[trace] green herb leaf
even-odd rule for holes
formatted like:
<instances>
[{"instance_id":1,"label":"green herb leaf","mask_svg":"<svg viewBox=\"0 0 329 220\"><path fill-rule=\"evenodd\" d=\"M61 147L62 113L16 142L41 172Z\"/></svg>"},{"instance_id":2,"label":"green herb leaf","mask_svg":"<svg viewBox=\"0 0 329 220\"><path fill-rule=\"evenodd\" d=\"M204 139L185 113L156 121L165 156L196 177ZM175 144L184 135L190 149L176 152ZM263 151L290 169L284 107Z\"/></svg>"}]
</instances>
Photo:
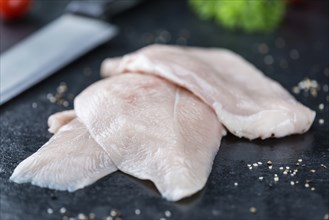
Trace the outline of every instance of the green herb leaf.
<instances>
[{"instance_id":1,"label":"green herb leaf","mask_svg":"<svg viewBox=\"0 0 329 220\"><path fill-rule=\"evenodd\" d=\"M285 11L285 2L282 0L189 0L191 6L198 15L203 19L212 19L225 27L232 29L240 29L244 30L248 32L258 32L260 31L265 32L270 31L276 28L282 19Z\"/></svg>"}]
</instances>

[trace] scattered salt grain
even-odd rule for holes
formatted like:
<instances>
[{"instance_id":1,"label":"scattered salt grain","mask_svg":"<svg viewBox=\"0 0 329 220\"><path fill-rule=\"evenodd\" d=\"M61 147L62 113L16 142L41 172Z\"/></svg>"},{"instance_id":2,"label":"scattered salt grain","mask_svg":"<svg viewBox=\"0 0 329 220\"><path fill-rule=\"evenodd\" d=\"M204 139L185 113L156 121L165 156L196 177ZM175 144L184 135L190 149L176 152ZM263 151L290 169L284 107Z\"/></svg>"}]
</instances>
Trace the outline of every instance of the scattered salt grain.
<instances>
[{"instance_id":1,"label":"scattered salt grain","mask_svg":"<svg viewBox=\"0 0 329 220\"><path fill-rule=\"evenodd\" d=\"M67 208L63 207L61 208L60 208L59 212L62 214L66 213L66 209Z\"/></svg>"},{"instance_id":2,"label":"scattered salt grain","mask_svg":"<svg viewBox=\"0 0 329 220\"><path fill-rule=\"evenodd\" d=\"M170 216L171 218L171 212L168 210L165 211L165 216L169 218Z\"/></svg>"},{"instance_id":3,"label":"scattered salt grain","mask_svg":"<svg viewBox=\"0 0 329 220\"><path fill-rule=\"evenodd\" d=\"M47 211L48 214L53 214L53 209L52 208L48 208Z\"/></svg>"},{"instance_id":4,"label":"scattered salt grain","mask_svg":"<svg viewBox=\"0 0 329 220\"><path fill-rule=\"evenodd\" d=\"M78 219L81 220L87 220L88 219L86 215L82 213L79 213L78 215Z\"/></svg>"},{"instance_id":5,"label":"scattered salt grain","mask_svg":"<svg viewBox=\"0 0 329 220\"><path fill-rule=\"evenodd\" d=\"M141 213L140 209L136 209L135 212L136 215L140 215Z\"/></svg>"},{"instance_id":6,"label":"scattered salt grain","mask_svg":"<svg viewBox=\"0 0 329 220\"><path fill-rule=\"evenodd\" d=\"M68 107L69 106L69 102L65 100L64 100L62 104L64 107Z\"/></svg>"},{"instance_id":7,"label":"scattered salt grain","mask_svg":"<svg viewBox=\"0 0 329 220\"><path fill-rule=\"evenodd\" d=\"M118 212L115 210L111 210L110 215L113 217L118 216Z\"/></svg>"},{"instance_id":8,"label":"scattered salt grain","mask_svg":"<svg viewBox=\"0 0 329 220\"><path fill-rule=\"evenodd\" d=\"M87 220L95 220L96 216L94 213L89 213L89 219Z\"/></svg>"},{"instance_id":9,"label":"scattered salt grain","mask_svg":"<svg viewBox=\"0 0 329 220\"><path fill-rule=\"evenodd\" d=\"M257 210L255 207L251 207L249 210L250 212L254 214L255 212L256 214Z\"/></svg>"}]
</instances>

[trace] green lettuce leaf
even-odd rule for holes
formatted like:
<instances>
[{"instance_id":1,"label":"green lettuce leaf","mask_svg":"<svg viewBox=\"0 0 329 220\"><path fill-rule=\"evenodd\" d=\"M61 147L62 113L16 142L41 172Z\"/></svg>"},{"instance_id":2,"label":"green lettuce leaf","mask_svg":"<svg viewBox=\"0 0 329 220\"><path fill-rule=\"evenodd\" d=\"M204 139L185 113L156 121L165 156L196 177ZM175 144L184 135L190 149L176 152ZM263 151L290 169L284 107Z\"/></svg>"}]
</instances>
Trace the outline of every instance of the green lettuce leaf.
<instances>
[{"instance_id":1,"label":"green lettuce leaf","mask_svg":"<svg viewBox=\"0 0 329 220\"><path fill-rule=\"evenodd\" d=\"M203 19L212 19L225 27L232 29L240 29L244 30L248 32L267 32L275 29L279 24L283 17L285 10L286 3L282 0L189 0L190 5L199 16Z\"/></svg>"}]
</instances>

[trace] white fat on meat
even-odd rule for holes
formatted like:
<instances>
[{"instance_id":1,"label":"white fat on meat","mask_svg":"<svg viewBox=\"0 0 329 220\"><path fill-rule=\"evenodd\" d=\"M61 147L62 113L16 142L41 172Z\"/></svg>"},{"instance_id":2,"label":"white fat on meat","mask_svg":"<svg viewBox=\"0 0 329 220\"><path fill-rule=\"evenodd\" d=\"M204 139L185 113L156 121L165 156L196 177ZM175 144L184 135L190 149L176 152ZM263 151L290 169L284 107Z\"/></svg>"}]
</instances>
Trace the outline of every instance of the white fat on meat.
<instances>
[{"instance_id":1,"label":"white fat on meat","mask_svg":"<svg viewBox=\"0 0 329 220\"><path fill-rule=\"evenodd\" d=\"M106 151L96 143L89 133L84 125L77 119L73 119L58 130L54 136L44 145L39 150L23 161L17 166L10 178L10 180L18 183L31 183L38 186L59 190L75 191L93 183L105 176L116 171L117 169Z\"/></svg>"},{"instance_id":2,"label":"white fat on meat","mask_svg":"<svg viewBox=\"0 0 329 220\"><path fill-rule=\"evenodd\" d=\"M204 187L211 170L214 159L219 147L221 138L225 134L225 130L217 120L215 112L211 108L190 92L165 80L152 76L132 73L121 75L99 81L89 87L76 97L74 104L76 113L79 119L84 123L95 140L111 157L118 169L137 178L151 180L165 199L173 201L192 195Z\"/></svg>"},{"instance_id":3,"label":"white fat on meat","mask_svg":"<svg viewBox=\"0 0 329 220\"><path fill-rule=\"evenodd\" d=\"M270 137L281 137L292 134L306 132L310 127L314 120L315 112L296 101L279 83L267 77L259 70L240 56L233 52L225 49L208 49L154 45L152 45L130 54L126 55L121 58L108 59L103 62L101 70L103 76L110 76L125 73L135 72L160 76L185 88L193 93L214 109L217 115L218 119L230 132L239 137L245 137L251 139L260 138L264 139Z\"/></svg>"}]
</instances>

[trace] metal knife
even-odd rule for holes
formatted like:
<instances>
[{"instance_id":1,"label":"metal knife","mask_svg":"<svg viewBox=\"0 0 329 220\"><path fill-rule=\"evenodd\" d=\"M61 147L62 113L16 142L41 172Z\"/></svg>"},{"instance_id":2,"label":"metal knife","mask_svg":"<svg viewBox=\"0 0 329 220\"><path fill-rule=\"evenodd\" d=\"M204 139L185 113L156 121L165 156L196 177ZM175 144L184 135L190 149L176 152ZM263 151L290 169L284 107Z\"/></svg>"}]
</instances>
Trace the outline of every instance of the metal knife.
<instances>
[{"instance_id":1,"label":"metal knife","mask_svg":"<svg viewBox=\"0 0 329 220\"><path fill-rule=\"evenodd\" d=\"M101 19L108 18L135 6L143 0L92 0L90 1L73 1L68 4L66 8L66 13L57 19L1 55L0 60L0 105L1 105L30 87L54 73L67 64L99 45L114 37L119 29Z\"/></svg>"}]
</instances>

